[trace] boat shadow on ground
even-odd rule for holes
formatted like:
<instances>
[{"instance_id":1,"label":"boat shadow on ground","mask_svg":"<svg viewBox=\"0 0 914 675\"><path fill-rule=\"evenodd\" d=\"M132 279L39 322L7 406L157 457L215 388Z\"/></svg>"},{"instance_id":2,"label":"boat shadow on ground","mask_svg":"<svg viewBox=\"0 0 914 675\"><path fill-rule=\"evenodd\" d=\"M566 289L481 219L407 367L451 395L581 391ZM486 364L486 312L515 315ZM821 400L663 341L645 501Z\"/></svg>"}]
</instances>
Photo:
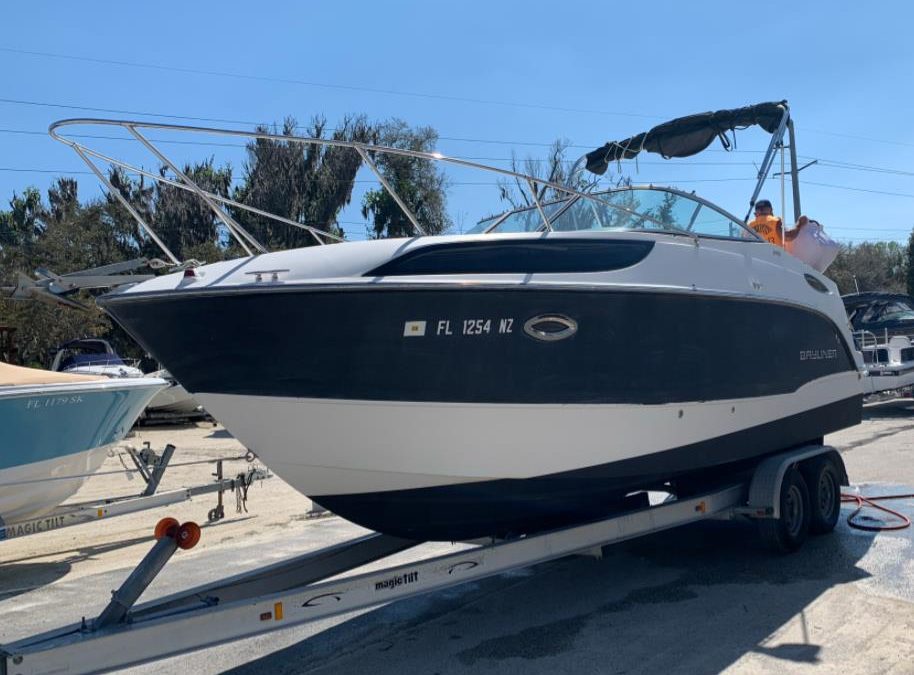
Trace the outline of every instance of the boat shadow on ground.
<instances>
[{"instance_id":1,"label":"boat shadow on ground","mask_svg":"<svg viewBox=\"0 0 914 675\"><path fill-rule=\"evenodd\" d=\"M73 566L67 561L56 561L43 563L24 563L12 564L0 563L0 601L2 601L53 583L67 575Z\"/></svg>"},{"instance_id":2,"label":"boat shadow on ground","mask_svg":"<svg viewBox=\"0 0 914 675\"><path fill-rule=\"evenodd\" d=\"M58 562L70 564L101 555L108 552L142 543L152 539L152 534L138 537L134 537L105 542L99 544L64 548L54 551L42 551L33 555L27 555L18 558L0 559L0 574L4 573L7 569L12 568L32 560L67 554L64 559ZM3 545L13 547L15 544L14 540L10 540ZM0 576L0 594L4 585ZM28 539L23 539L24 544L28 544ZM0 554L7 552L0 548Z\"/></svg>"},{"instance_id":3,"label":"boat shadow on ground","mask_svg":"<svg viewBox=\"0 0 914 675\"><path fill-rule=\"evenodd\" d=\"M476 583L396 603L340 623L298 643L230 671L236 675L314 671L330 673L475 672L665 672L718 673L748 653L757 652L789 662L816 664L821 648L806 630L804 609L830 588L870 577L856 565L872 546L873 534L852 532L841 522L837 535L812 538L796 555L776 556L762 549L754 528L745 524L710 522L666 532L607 548L603 560L572 557ZM765 639L798 615L803 623L804 642L766 647Z\"/></svg>"},{"instance_id":4,"label":"boat shadow on ground","mask_svg":"<svg viewBox=\"0 0 914 675\"><path fill-rule=\"evenodd\" d=\"M898 399L863 407L862 420L899 419L909 419L914 418L914 399Z\"/></svg>"},{"instance_id":5,"label":"boat shadow on ground","mask_svg":"<svg viewBox=\"0 0 914 675\"><path fill-rule=\"evenodd\" d=\"M0 559L0 600L8 599L25 592L31 591L59 580L69 574L74 564L104 555L109 552L136 545L153 542L154 536L151 528L149 533L142 536L48 552L46 551L17 558ZM215 522L202 523L201 528L207 530L230 522L234 524L255 518L249 515ZM28 562L33 560L51 557L65 556L61 559L51 562ZM10 547L15 546L15 540L8 540L1 545ZM138 553L137 560L142 558L143 553ZM0 547L0 554L6 552ZM29 542L25 537L22 542Z\"/></svg>"}]
</instances>

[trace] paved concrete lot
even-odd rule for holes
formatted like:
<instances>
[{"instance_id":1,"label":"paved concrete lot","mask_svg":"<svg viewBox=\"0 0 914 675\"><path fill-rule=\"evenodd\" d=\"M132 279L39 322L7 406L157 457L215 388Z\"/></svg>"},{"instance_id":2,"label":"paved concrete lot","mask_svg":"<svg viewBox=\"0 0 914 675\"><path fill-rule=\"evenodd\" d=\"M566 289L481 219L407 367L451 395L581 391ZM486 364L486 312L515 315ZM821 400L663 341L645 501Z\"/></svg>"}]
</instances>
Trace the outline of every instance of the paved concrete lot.
<instances>
[{"instance_id":1,"label":"paved concrete lot","mask_svg":"<svg viewBox=\"0 0 914 675\"><path fill-rule=\"evenodd\" d=\"M760 548L752 527L734 523L707 523L608 548L603 560L570 558L359 614L241 641L131 669L139 673L388 673L543 673L572 672L643 673L914 673L914 531L870 533L850 529L842 520L834 535L812 539L799 554L778 558ZM188 504L0 543L0 644L95 614L150 545L151 526L164 514L202 522L214 496ZM276 478L252 488L248 514L236 515L230 499L225 522L206 526L198 548L177 554L144 597L159 596L365 532L339 518L305 519L310 502ZM914 405L868 407L863 424L826 439L842 451L851 478L865 495L914 491ZM241 448L222 431L204 427L143 432L137 440L172 441L179 447L175 462L235 453ZM166 478L163 489L207 480L210 467L179 467ZM91 479L78 497L131 488L121 475ZM447 547L428 544L397 558L420 557ZM914 516L914 499L892 506ZM113 457L103 469L121 466Z\"/></svg>"}]
</instances>

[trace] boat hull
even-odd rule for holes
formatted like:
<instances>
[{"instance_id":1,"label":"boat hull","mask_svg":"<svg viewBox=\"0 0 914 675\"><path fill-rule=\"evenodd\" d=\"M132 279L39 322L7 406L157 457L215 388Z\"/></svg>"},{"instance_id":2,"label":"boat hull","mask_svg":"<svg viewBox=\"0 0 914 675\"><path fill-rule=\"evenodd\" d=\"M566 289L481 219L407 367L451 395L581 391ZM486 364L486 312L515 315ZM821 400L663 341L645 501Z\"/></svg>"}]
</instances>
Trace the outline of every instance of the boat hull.
<instances>
[{"instance_id":1,"label":"boat hull","mask_svg":"<svg viewBox=\"0 0 914 675\"><path fill-rule=\"evenodd\" d=\"M12 386L0 388L0 482L0 520L9 523L40 516L49 512L75 493L85 480L85 475L94 472L104 460L107 448L123 439L148 402L165 383L161 379L128 379L53 385Z\"/></svg>"},{"instance_id":2,"label":"boat hull","mask_svg":"<svg viewBox=\"0 0 914 675\"><path fill-rule=\"evenodd\" d=\"M209 393L325 399L525 404L536 403L652 404L755 397L791 393L810 381L838 372L856 372L855 361L838 327L827 315L789 303L739 296L623 289L499 287L394 288L362 284L344 287L233 289L194 293L110 296L101 304L194 395ZM574 323L575 330L561 339L536 339L536 320L559 316Z\"/></svg>"},{"instance_id":3,"label":"boat hull","mask_svg":"<svg viewBox=\"0 0 914 675\"><path fill-rule=\"evenodd\" d=\"M408 538L452 540L533 531L599 516L617 507L624 494L677 479L704 480L771 453L822 438L827 433L859 423L861 411L860 382L855 374L826 377L792 394L757 399L641 406L613 405L560 406L538 405L497 406L309 400L209 395L203 399L218 418L231 420L233 434L248 447L254 448L283 479L335 513L369 528Z\"/></svg>"},{"instance_id":4,"label":"boat hull","mask_svg":"<svg viewBox=\"0 0 914 675\"><path fill-rule=\"evenodd\" d=\"M235 289L186 294L110 297L105 308L199 398L206 408L290 484L328 508L364 526L403 537L444 540L533 531L594 517L614 508L627 492L734 466L860 422L861 376L838 326L822 313L786 303L732 296L622 289L562 288L357 288ZM193 317L210 316L205 325Z\"/></svg>"},{"instance_id":5,"label":"boat hull","mask_svg":"<svg viewBox=\"0 0 914 675\"><path fill-rule=\"evenodd\" d=\"M86 480L86 474L94 473L102 464L110 446L106 445L41 461L0 470L0 523L13 523L40 517L49 513L76 493ZM61 479L67 476L78 476L71 479Z\"/></svg>"},{"instance_id":6,"label":"boat hull","mask_svg":"<svg viewBox=\"0 0 914 675\"><path fill-rule=\"evenodd\" d=\"M178 382L171 380L168 386L155 395L147 407L148 411L157 413L188 414L200 412L201 407L198 401ZM156 377L165 377L165 375L153 373Z\"/></svg>"},{"instance_id":7,"label":"boat hull","mask_svg":"<svg viewBox=\"0 0 914 675\"><path fill-rule=\"evenodd\" d=\"M366 527L409 539L424 540L446 539L463 540L486 536L505 537L559 527L602 517L625 508L625 496L633 492L652 488L688 494L702 486L725 480L737 480L743 472L747 476L759 458L772 452L772 448L785 449L809 442L820 442L823 434L859 423L861 399L855 396L765 425L656 453L572 471L523 479L506 479L385 492L317 496L313 498L324 508ZM818 436L806 436L817 431L823 432Z\"/></svg>"}]
</instances>

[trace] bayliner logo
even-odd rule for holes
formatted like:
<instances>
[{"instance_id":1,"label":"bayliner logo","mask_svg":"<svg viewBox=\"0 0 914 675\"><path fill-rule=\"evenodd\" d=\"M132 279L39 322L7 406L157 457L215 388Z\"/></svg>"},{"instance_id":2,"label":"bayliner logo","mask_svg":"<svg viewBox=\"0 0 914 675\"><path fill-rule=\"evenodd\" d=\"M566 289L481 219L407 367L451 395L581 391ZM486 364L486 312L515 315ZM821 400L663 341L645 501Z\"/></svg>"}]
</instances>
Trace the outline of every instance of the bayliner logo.
<instances>
[{"instance_id":1,"label":"bayliner logo","mask_svg":"<svg viewBox=\"0 0 914 675\"><path fill-rule=\"evenodd\" d=\"M837 349L816 349L812 350L800 350L800 361L813 360L828 360L837 358Z\"/></svg>"},{"instance_id":2,"label":"bayliner logo","mask_svg":"<svg viewBox=\"0 0 914 675\"><path fill-rule=\"evenodd\" d=\"M400 586L414 583L418 581L419 571L412 571L383 580L375 583L375 591L391 590Z\"/></svg>"}]
</instances>

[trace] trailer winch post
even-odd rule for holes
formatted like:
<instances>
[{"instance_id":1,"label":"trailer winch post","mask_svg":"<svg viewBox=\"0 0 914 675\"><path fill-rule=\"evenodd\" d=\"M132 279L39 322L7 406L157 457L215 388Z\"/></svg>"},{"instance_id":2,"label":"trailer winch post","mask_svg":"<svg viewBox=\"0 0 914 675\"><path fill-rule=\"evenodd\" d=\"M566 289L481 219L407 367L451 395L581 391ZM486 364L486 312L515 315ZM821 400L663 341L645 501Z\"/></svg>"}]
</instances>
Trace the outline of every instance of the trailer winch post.
<instances>
[{"instance_id":1,"label":"trailer winch post","mask_svg":"<svg viewBox=\"0 0 914 675\"><path fill-rule=\"evenodd\" d=\"M156 456L150 447L150 443L146 441L144 449L138 452L132 447L126 447L127 451L138 471L146 484L146 488L140 496L145 497L153 495L156 491L175 451L175 446L169 443L164 448L161 456ZM147 461L149 457L153 458L151 462Z\"/></svg>"},{"instance_id":2,"label":"trailer winch post","mask_svg":"<svg viewBox=\"0 0 914 675\"><path fill-rule=\"evenodd\" d=\"M169 443L165 447L161 457L155 462L151 473L147 482L147 487L142 496L148 496L155 493L163 476L165 471L169 464L175 451L175 446Z\"/></svg>"}]
</instances>

